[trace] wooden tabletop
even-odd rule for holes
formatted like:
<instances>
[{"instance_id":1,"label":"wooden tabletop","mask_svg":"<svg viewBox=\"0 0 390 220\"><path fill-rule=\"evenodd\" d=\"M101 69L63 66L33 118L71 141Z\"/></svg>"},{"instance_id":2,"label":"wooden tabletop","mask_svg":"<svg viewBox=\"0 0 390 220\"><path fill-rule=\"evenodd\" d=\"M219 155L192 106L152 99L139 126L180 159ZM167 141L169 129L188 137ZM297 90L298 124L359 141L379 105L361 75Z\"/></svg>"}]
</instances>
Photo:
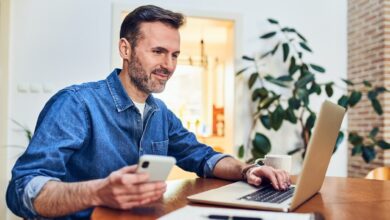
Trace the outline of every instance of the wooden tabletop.
<instances>
[{"instance_id":1,"label":"wooden tabletop","mask_svg":"<svg viewBox=\"0 0 390 220\"><path fill-rule=\"evenodd\" d=\"M319 212L327 219L335 219L339 220L350 219L390 219L390 181L382 181L352 178L332 177L326 177L323 185L319 193L296 209L294 212L302 213L311 212ZM116 210L108 208L100 207L95 208L90 219L96 220L105 219L138 219L142 220L151 219L155 219L184 206L189 204L200 206L207 206L189 202L186 197L193 194L225 185L231 182L215 179L208 179L198 178L196 179L188 179L168 181L167 191L164 195L163 199L151 205L126 211Z\"/></svg>"}]
</instances>

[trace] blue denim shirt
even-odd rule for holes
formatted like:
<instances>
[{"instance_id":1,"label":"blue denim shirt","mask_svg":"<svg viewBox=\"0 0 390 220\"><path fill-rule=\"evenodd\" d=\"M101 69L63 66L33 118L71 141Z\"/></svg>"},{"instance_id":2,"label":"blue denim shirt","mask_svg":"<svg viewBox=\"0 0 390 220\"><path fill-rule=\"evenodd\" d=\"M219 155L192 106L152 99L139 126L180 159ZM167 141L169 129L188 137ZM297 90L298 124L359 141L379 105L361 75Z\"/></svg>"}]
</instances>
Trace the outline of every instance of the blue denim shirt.
<instances>
[{"instance_id":1,"label":"blue denim shirt","mask_svg":"<svg viewBox=\"0 0 390 220\"><path fill-rule=\"evenodd\" d=\"M170 111L162 101L150 95L146 101L143 121L140 113L127 94L120 81L118 75L121 69L115 69L105 80L71 86L60 91L48 101L39 116L33 137L25 152L17 161L12 171L12 178L9 184L6 197L8 206L15 214L27 218L39 218L33 207L33 201L47 181L77 182L107 177L112 172L124 166L136 164L140 156L144 154L169 155L176 158L178 166L185 170L194 172L201 177L211 177L214 166L222 158L227 156L216 152L210 147L198 142L194 134L185 129L178 118ZM63 218L88 218L92 209L88 209Z\"/></svg>"}]
</instances>

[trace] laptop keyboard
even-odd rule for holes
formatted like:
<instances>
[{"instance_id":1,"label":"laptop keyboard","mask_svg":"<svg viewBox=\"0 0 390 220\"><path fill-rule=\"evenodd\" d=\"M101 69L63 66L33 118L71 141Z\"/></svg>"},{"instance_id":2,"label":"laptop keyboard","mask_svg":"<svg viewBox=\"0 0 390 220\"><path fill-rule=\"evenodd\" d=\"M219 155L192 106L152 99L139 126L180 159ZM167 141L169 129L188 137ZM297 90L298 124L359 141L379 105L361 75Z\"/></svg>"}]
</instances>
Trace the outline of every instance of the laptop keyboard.
<instances>
[{"instance_id":1,"label":"laptop keyboard","mask_svg":"<svg viewBox=\"0 0 390 220\"><path fill-rule=\"evenodd\" d=\"M262 202L277 203L281 203L293 196L294 191L295 187L289 187L287 190L283 191L279 191L274 189L272 185L264 185L266 186L261 186L258 190L250 194L244 196L238 199L241 199Z\"/></svg>"}]
</instances>

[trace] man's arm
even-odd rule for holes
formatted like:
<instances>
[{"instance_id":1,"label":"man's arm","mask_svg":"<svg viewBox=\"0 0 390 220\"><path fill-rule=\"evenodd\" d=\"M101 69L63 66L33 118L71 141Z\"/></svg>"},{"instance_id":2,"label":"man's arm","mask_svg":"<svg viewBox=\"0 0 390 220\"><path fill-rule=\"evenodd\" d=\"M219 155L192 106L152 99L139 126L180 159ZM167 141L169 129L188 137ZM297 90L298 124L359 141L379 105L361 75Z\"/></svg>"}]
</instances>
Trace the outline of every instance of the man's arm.
<instances>
[{"instance_id":1,"label":"man's arm","mask_svg":"<svg viewBox=\"0 0 390 220\"><path fill-rule=\"evenodd\" d=\"M95 206L106 206L119 209L127 209L152 202L161 198L166 189L166 184L163 182L147 182L148 178L148 174L144 173L135 173L136 165L125 167L110 174L107 178L82 182L72 183L66 183L54 181L47 182L37 197L34 201L34 207L36 212L41 216L53 218L66 215Z\"/></svg>"},{"instance_id":2,"label":"man's arm","mask_svg":"<svg viewBox=\"0 0 390 220\"><path fill-rule=\"evenodd\" d=\"M283 190L288 188L291 184L290 176L286 171L275 169L271 167L267 166L253 166L246 170L247 165L232 157L226 157L218 161L213 170L213 175L219 178L231 180L246 180L249 184L256 185L260 185L264 178L268 179L276 190Z\"/></svg>"}]
</instances>

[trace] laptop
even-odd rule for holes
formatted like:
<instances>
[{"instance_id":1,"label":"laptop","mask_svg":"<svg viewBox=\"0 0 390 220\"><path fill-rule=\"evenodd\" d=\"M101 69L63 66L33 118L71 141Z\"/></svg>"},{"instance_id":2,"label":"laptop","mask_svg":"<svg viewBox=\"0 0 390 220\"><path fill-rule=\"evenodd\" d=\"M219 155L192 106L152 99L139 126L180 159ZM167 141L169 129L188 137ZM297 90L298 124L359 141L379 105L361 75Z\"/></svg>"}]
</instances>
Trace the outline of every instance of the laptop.
<instances>
[{"instance_id":1,"label":"laptop","mask_svg":"<svg viewBox=\"0 0 390 220\"><path fill-rule=\"evenodd\" d=\"M212 204L254 209L289 212L295 209L300 205L315 195L320 189L323 183L328 165L333 151L340 128L345 112L344 108L326 100L322 105L316 121L313 133L310 139L303 164L303 167L296 184L284 191L276 191L271 185L261 184L260 187L253 186L243 181L239 181L225 186L189 196L188 199L193 202Z\"/></svg>"}]
</instances>

